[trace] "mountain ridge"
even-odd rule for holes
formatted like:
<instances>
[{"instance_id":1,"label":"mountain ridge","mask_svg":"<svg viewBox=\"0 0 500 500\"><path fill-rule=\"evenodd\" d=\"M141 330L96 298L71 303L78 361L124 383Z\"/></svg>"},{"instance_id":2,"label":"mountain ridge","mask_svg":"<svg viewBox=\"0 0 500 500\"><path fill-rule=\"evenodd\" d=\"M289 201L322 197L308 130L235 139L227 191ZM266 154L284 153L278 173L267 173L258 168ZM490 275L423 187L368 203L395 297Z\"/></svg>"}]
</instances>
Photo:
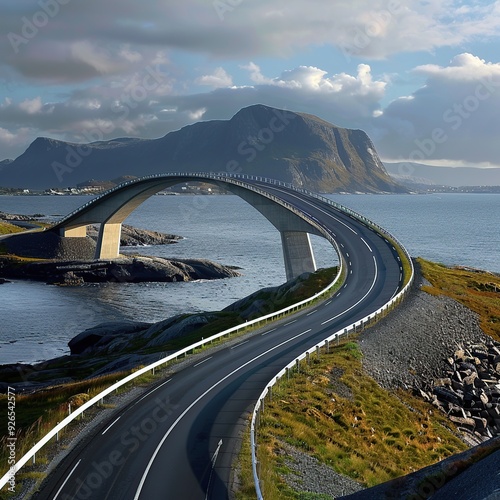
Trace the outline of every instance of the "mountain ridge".
<instances>
[{"instance_id":1,"label":"mountain ridge","mask_svg":"<svg viewBox=\"0 0 500 500\"><path fill-rule=\"evenodd\" d=\"M10 163L5 163L0 173L0 186L38 189L59 186L72 186L90 179L107 179L128 175L142 176L157 173L201 171L239 173L270 177L319 192L406 192L406 190L390 177L378 156L371 140L364 131L337 127L315 116L278 109L258 104L241 109L229 120L215 120L194 123L155 139L123 138L80 144L40 137L34 140L24 153Z\"/></svg>"},{"instance_id":2,"label":"mountain ridge","mask_svg":"<svg viewBox=\"0 0 500 500\"><path fill-rule=\"evenodd\" d=\"M458 166L454 167L435 166L412 162L383 162L388 173L397 181L402 183L409 182L415 184L425 184L430 186L437 185L441 185L454 187L473 186L500 186L500 168L496 167L487 168L469 167Z\"/></svg>"}]
</instances>

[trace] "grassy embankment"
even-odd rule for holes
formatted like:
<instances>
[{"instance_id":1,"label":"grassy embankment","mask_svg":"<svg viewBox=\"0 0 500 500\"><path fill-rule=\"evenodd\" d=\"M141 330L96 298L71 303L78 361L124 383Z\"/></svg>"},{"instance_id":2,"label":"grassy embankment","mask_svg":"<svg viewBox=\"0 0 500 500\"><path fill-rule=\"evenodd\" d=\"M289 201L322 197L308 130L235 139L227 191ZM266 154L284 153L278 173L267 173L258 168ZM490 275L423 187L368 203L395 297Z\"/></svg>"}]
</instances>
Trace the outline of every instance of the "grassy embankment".
<instances>
[{"instance_id":1,"label":"grassy embankment","mask_svg":"<svg viewBox=\"0 0 500 500\"><path fill-rule=\"evenodd\" d=\"M0 235L4 235L18 233L24 231L24 229L15 225L6 222L0 221Z\"/></svg>"},{"instance_id":2,"label":"grassy embankment","mask_svg":"<svg viewBox=\"0 0 500 500\"><path fill-rule=\"evenodd\" d=\"M18 440L16 444L17 459L25 453L43 436L67 415L69 401L74 409L131 372L114 374L89 380L61 385L27 395L17 394L16 399L16 424ZM336 268L320 270L313 274L295 290L280 299L273 298L270 294L261 294L260 299L268 299L264 309L258 316L280 310L305 299L324 289L334 278L337 272ZM175 339L155 350L165 352L177 350L244 322L237 313L220 313L219 318L189 335L180 339ZM139 378L119 390L123 392L134 386L146 385L165 376L166 367L162 372L157 371L156 375L148 374ZM0 475L6 473L5 436L0 441ZM68 375L86 377L90 376L87 370L75 370L74 362L66 360L68 367ZM7 422L7 395L0 395L0 421ZM29 477L40 479L38 472L19 473L17 477L18 481ZM42 464L47 461L47 450L43 449L37 456L37 463ZM111 360L103 358L103 364ZM133 350L139 346L130 346ZM90 413L98 410L93 408Z\"/></svg>"},{"instance_id":3,"label":"grassy embankment","mask_svg":"<svg viewBox=\"0 0 500 500\"><path fill-rule=\"evenodd\" d=\"M300 374L294 374L289 381L283 380L274 388L272 401L266 401L258 432L259 440L258 454L260 465L260 473L266 500L310 498L290 489L283 477L293 473L284 461L284 446L290 445L313 456L336 471L360 482L366 486L372 486L419 469L466 449L465 444L455 436L453 424L429 405L411 395L409 391L387 392L363 372L361 352L354 338L332 349L330 354L322 353L319 360L312 356L309 366L302 362ZM433 285L423 289L432 294L443 294L458 300L480 315L483 331L500 340L500 277L492 274L460 269L453 269L419 259L423 274ZM241 482L240 499L253 498L254 490L248 443L244 443L241 454Z\"/></svg>"}]
</instances>

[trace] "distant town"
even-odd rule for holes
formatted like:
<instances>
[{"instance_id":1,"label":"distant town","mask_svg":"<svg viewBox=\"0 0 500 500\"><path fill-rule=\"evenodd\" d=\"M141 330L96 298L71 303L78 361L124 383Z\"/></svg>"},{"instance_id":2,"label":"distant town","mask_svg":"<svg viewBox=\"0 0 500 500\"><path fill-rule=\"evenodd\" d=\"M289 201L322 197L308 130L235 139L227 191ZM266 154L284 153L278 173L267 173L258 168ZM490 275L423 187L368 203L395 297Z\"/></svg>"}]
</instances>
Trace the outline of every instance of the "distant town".
<instances>
[{"instance_id":1,"label":"distant town","mask_svg":"<svg viewBox=\"0 0 500 500\"><path fill-rule=\"evenodd\" d=\"M124 182L136 178L131 176L126 178L118 179L111 181L102 181L90 180L73 187L54 187L43 190L38 190L21 188L5 188L0 186L0 195L51 196L96 195L100 194ZM401 184L408 188L410 194L468 193L473 194L500 194L500 186L468 186L456 187L441 185L430 185L409 183L407 184L398 180ZM215 186L202 183L184 183L161 191L156 195L179 195L183 194L196 195L204 195L227 194L227 192ZM367 194L362 192L351 193L343 191L334 194Z\"/></svg>"},{"instance_id":2,"label":"distant town","mask_svg":"<svg viewBox=\"0 0 500 500\"><path fill-rule=\"evenodd\" d=\"M122 178L109 181L104 181L90 180L79 184L73 187L54 187L43 190L39 190L20 188L5 188L0 186L0 195L6 195L47 196L96 195L104 192L126 181L136 179L130 175ZM182 194L201 195L226 194L227 192L215 186L204 183L183 183L160 191L157 195L180 195Z\"/></svg>"}]
</instances>

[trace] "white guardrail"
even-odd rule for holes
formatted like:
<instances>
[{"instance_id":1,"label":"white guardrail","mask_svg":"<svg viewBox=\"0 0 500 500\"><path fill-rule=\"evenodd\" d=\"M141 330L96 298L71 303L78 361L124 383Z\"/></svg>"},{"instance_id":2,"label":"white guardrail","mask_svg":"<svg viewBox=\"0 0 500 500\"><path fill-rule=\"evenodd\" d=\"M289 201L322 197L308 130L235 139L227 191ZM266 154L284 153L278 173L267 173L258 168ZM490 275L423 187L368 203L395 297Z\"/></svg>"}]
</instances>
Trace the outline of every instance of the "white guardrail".
<instances>
[{"instance_id":1,"label":"white guardrail","mask_svg":"<svg viewBox=\"0 0 500 500\"><path fill-rule=\"evenodd\" d=\"M92 406L101 403L105 397L136 378L184 355L227 335L235 334L252 326L278 318L289 313L295 312L326 294L337 284L342 275L343 267L342 259L340 259L340 268L336 278L328 287L311 297L274 313L266 315L216 334L180 350L138 370L112 385L75 410L59 423L22 457L16 463L0 480L0 490L4 487L9 481L29 460L34 459L37 453L54 438L56 438L63 429ZM340 255L336 242L321 228L313 221L290 205L277 198L266 193L258 188L254 189L293 211L321 230L335 247ZM84 208L95 203L101 198L118 189L117 187L90 201L63 219L66 220ZM197 174L201 177L209 177L214 179L225 180L227 176L210 174ZM232 179L233 183L248 186L243 182ZM137 180L124 183L120 187L138 182ZM166 177L163 175L154 175L147 178ZM180 176L184 174L168 174L174 176Z\"/></svg>"},{"instance_id":2,"label":"white guardrail","mask_svg":"<svg viewBox=\"0 0 500 500\"><path fill-rule=\"evenodd\" d=\"M260 484L257 467L258 462L257 454L256 426L259 419L260 412L264 410L264 405L265 397L272 392L272 388L284 375L288 375L295 367L299 370L299 362L308 357L315 352L319 354L319 350L324 347L328 350L330 341L339 340L341 336L348 335L352 332L360 331L365 327L369 325L371 321L376 321L402 301L411 288L414 278L414 268L411 257L404 246L399 243L395 237L379 226L373 223L364 217L361 220L374 228L377 232L390 237L402 250L410 263L411 271L410 279L403 289L393 298L375 312L348 326L334 333L324 340L309 349L296 358L275 375L268 383L257 400L252 416L250 433L252 461L252 469L256 493L258 500L263 500L263 496ZM331 201L318 195L317 197L326 201ZM349 210L349 213L356 217L358 215Z\"/></svg>"},{"instance_id":3,"label":"white guardrail","mask_svg":"<svg viewBox=\"0 0 500 500\"><path fill-rule=\"evenodd\" d=\"M59 423L22 457L10 469L0 480L0 491L9 481L30 459L34 460L37 453L67 426L92 406L103 402L103 398L140 376L182 356L186 356L190 352L225 336L231 335L263 322L276 319L286 314L295 312L326 294L335 286L342 277L344 264L342 255L336 242L330 234L319 224L308 216L291 205L263 190L241 181L248 180L258 181L286 187L319 199L358 219L378 232L388 236L399 245L409 260L411 267L411 276L410 281L399 294L372 315L365 318L333 335L321 343L328 345L329 341L365 325L369 321L401 300L408 290L413 280L414 269L411 259L407 251L392 235L376 224L349 209L338 204L329 199L303 189L296 188L287 183L265 178L246 175L232 174L197 173L193 174L179 173L170 173L166 174L157 174L126 182L114 188L91 200L61 220L60 225L83 209L96 203L101 199L126 186L149 179L171 177L200 177L229 182L246 187L271 199L295 213L319 230L336 249L339 256L340 266L336 279L322 291L307 299L276 312L264 316L229 329L193 344L138 370L112 385L75 410ZM321 346L319 344L304 353L282 370L269 382L257 401L252 417L251 428L252 465L257 497L262 499L257 469L255 431L256 418L266 396L272 387L291 367Z\"/></svg>"}]
</instances>

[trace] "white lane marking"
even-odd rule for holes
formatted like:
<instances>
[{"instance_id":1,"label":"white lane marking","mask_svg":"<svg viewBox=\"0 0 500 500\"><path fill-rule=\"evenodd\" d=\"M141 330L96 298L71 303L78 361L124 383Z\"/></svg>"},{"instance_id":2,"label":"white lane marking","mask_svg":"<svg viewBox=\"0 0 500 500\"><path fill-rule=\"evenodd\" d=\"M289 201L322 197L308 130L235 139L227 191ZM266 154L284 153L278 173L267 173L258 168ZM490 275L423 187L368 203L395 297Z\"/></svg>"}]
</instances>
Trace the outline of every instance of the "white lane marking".
<instances>
[{"instance_id":1,"label":"white lane marking","mask_svg":"<svg viewBox=\"0 0 500 500\"><path fill-rule=\"evenodd\" d=\"M219 443L218 441L218 446L212 457L211 461L212 467L207 486L207 490L205 498L205 500L208 500L211 482L213 473L218 456L221 447L223 443L223 439L220 439Z\"/></svg>"},{"instance_id":2,"label":"white lane marking","mask_svg":"<svg viewBox=\"0 0 500 500\"><path fill-rule=\"evenodd\" d=\"M350 268L352 266L352 262L350 260L349 264Z\"/></svg>"},{"instance_id":3,"label":"white lane marking","mask_svg":"<svg viewBox=\"0 0 500 500\"><path fill-rule=\"evenodd\" d=\"M325 306L326 305L328 305L333 301L329 300L331 301L326 302Z\"/></svg>"},{"instance_id":4,"label":"white lane marking","mask_svg":"<svg viewBox=\"0 0 500 500\"><path fill-rule=\"evenodd\" d=\"M296 322L298 320L296 319L294 320L293 320L283 325L283 326L287 326Z\"/></svg>"},{"instance_id":5,"label":"white lane marking","mask_svg":"<svg viewBox=\"0 0 500 500\"><path fill-rule=\"evenodd\" d=\"M251 340L247 340L247 341L242 342L230 348L232 350L237 348L249 342Z\"/></svg>"},{"instance_id":6,"label":"white lane marking","mask_svg":"<svg viewBox=\"0 0 500 500\"><path fill-rule=\"evenodd\" d=\"M400 261L401 261L400 257L398 256L397 255L397 260Z\"/></svg>"},{"instance_id":7,"label":"white lane marking","mask_svg":"<svg viewBox=\"0 0 500 500\"><path fill-rule=\"evenodd\" d=\"M134 403L126 409L124 413L130 410L136 405L151 394L155 391L160 388L164 385L170 382L173 379L169 379L144 395Z\"/></svg>"},{"instance_id":8,"label":"white lane marking","mask_svg":"<svg viewBox=\"0 0 500 500\"><path fill-rule=\"evenodd\" d=\"M63 483L55 495L53 499L54 500L56 500L58 496L64 487L67 482L70 478L70 477L73 473L82 460L80 459L75 465L71 471L68 475Z\"/></svg>"},{"instance_id":9,"label":"white lane marking","mask_svg":"<svg viewBox=\"0 0 500 500\"><path fill-rule=\"evenodd\" d=\"M341 292L340 292L336 295L338 298L341 294Z\"/></svg>"},{"instance_id":10,"label":"white lane marking","mask_svg":"<svg viewBox=\"0 0 500 500\"><path fill-rule=\"evenodd\" d=\"M345 249L344 244L340 243L340 244L343 249L344 247Z\"/></svg>"},{"instance_id":11,"label":"white lane marking","mask_svg":"<svg viewBox=\"0 0 500 500\"><path fill-rule=\"evenodd\" d=\"M317 312L317 310L314 310L308 313L307 312L307 316L309 316Z\"/></svg>"},{"instance_id":12,"label":"white lane marking","mask_svg":"<svg viewBox=\"0 0 500 500\"><path fill-rule=\"evenodd\" d=\"M120 416L110 424L102 433L103 436L118 420L122 417Z\"/></svg>"},{"instance_id":13,"label":"white lane marking","mask_svg":"<svg viewBox=\"0 0 500 500\"><path fill-rule=\"evenodd\" d=\"M343 315L348 312L362 302L370 293L374 287L378 277L378 268L376 260L374 256L373 257L375 268L375 274L373 282L370 288L367 292L360 300L350 307L341 313L321 323L323 325L328 323Z\"/></svg>"},{"instance_id":14,"label":"white lane marking","mask_svg":"<svg viewBox=\"0 0 500 500\"><path fill-rule=\"evenodd\" d=\"M231 372L225 376L209 388L187 407L167 431L155 450L148 464L142 477L133 500L138 500L145 483L148 474L156 457L164 443L175 427L194 406L202 399L214 389L226 380L245 367L271 352L292 341L310 332L311 328L289 339L288 339L253 358Z\"/></svg>"},{"instance_id":15,"label":"white lane marking","mask_svg":"<svg viewBox=\"0 0 500 500\"><path fill-rule=\"evenodd\" d=\"M363 237L361 237L361 239L366 246L367 246L371 253L372 252L373 254L373 250L372 249Z\"/></svg>"},{"instance_id":16,"label":"white lane marking","mask_svg":"<svg viewBox=\"0 0 500 500\"><path fill-rule=\"evenodd\" d=\"M152 390L139 399L138 402L142 401L144 399L157 390L171 381L173 379L169 379Z\"/></svg>"},{"instance_id":17,"label":"white lane marking","mask_svg":"<svg viewBox=\"0 0 500 500\"><path fill-rule=\"evenodd\" d=\"M330 213L320 208L314 204L305 199L301 198L300 197L289 192L287 192L278 188L275 190L283 192L288 195L300 200L301 202L305 203L310 206L335 220L346 227L346 228L352 232L356 235L358 235L358 233L348 225ZM354 221L359 222L357 219L350 215L349 215Z\"/></svg>"},{"instance_id":18,"label":"white lane marking","mask_svg":"<svg viewBox=\"0 0 500 500\"><path fill-rule=\"evenodd\" d=\"M211 358L212 360L212 356L210 357L209 357L198 363L193 366L196 367L210 360Z\"/></svg>"},{"instance_id":19,"label":"white lane marking","mask_svg":"<svg viewBox=\"0 0 500 500\"><path fill-rule=\"evenodd\" d=\"M346 251L346 256L349 257L349 253L347 252Z\"/></svg>"},{"instance_id":20,"label":"white lane marking","mask_svg":"<svg viewBox=\"0 0 500 500\"><path fill-rule=\"evenodd\" d=\"M274 328L270 330L268 330L268 331L261 334L261 336L264 336L276 330L278 328Z\"/></svg>"},{"instance_id":21,"label":"white lane marking","mask_svg":"<svg viewBox=\"0 0 500 500\"><path fill-rule=\"evenodd\" d=\"M350 274L353 274L352 268L350 271Z\"/></svg>"},{"instance_id":22,"label":"white lane marking","mask_svg":"<svg viewBox=\"0 0 500 500\"><path fill-rule=\"evenodd\" d=\"M343 288L347 288L348 284L346 283L343 287Z\"/></svg>"}]
</instances>

